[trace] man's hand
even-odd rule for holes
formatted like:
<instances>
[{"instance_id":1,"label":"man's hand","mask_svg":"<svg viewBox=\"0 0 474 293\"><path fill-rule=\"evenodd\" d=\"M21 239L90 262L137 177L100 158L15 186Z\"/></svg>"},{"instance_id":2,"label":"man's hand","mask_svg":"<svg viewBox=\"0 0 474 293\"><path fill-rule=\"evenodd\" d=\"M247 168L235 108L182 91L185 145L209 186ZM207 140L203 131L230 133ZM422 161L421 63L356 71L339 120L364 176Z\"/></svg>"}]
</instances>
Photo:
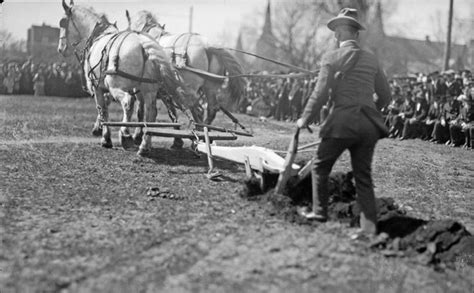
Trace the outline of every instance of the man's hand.
<instances>
[{"instance_id":1,"label":"man's hand","mask_svg":"<svg viewBox=\"0 0 474 293\"><path fill-rule=\"evenodd\" d=\"M297 127L300 129L307 127L306 122L301 118L299 118L296 123Z\"/></svg>"}]
</instances>

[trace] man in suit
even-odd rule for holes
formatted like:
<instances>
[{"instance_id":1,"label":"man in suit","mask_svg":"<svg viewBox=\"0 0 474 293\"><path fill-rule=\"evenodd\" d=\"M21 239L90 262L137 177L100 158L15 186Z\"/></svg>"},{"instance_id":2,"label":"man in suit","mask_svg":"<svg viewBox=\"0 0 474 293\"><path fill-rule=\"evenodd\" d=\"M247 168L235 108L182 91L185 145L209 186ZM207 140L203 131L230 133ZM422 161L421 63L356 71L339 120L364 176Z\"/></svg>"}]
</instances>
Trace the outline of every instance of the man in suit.
<instances>
[{"instance_id":1,"label":"man in suit","mask_svg":"<svg viewBox=\"0 0 474 293\"><path fill-rule=\"evenodd\" d=\"M420 137L422 132L421 127L422 122L426 119L429 108L429 106L423 94L422 90L415 91L415 96L416 100L415 105L413 109L413 113L412 117L405 120L402 135L401 140L411 138L416 138Z\"/></svg>"},{"instance_id":2,"label":"man in suit","mask_svg":"<svg viewBox=\"0 0 474 293\"><path fill-rule=\"evenodd\" d=\"M372 158L377 140L388 135L388 130L385 125L380 110L390 102L391 96L389 85L385 76L374 55L360 48L357 42L359 31L365 28L357 21L357 10L345 8L341 10L338 16L328 21L328 27L333 31L339 44L339 48L324 55L322 61L317 83L301 117L296 123L299 128L306 127L313 117L329 99L329 93L331 89L332 110L320 130L321 142L318 149L312 171L312 181L313 207L312 211L304 214L305 218L321 221L327 221L328 191L328 177L334 164L343 151L349 149L351 156L351 161L358 195L357 200L361 210L360 222L362 230L353 236L365 235L370 236L376 233L377 216L371 171ZM374 100L374 92L378 98Z\"/></svg>"}]
</instances>

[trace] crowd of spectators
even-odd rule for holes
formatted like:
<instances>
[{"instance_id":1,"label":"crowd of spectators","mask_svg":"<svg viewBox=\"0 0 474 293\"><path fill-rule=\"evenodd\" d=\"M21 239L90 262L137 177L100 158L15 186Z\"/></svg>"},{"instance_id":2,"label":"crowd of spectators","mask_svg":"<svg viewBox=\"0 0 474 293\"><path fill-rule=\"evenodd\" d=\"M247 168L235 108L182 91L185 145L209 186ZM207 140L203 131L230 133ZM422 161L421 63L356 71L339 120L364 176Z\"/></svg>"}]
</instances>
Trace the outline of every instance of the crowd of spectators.
<instances>
[{"instance_id":1,"label":"crowd of spectators","mask_svg":"<svg viewBox=\"0 0 474 293\"><path fill-rule=\"evenodd\" d=\"M291 77L285 78L250 78L248 81L245 95L241 100L239 107L239 111L251 115L262 117L272 117L277 120L282 121L296 121L300 116L304 108L305 104L312 92L316 83L316 77L308 76L295 78ZM265 76L268 72L255 73Z\"/></svg>"},{"instance_id":2,"label":"crowd of spectators","mask_svg":"<svg viewBox=\"0 0 474 293\"><path fill-rule=\"evenodd\" d=\"M391 83L393 100L389 106L384 109L385 121L390 130L389 137L402 140L418 138L436 143L457 147L474 148L474 110L472 103L474 96L474 83L471 72L467 70L457 72L449 70L441 73L437 71L429 74L418 73L416 77L405 79L393 79Z\"/></svg>"},{"instance_id":3,"label":"crowd of spectators","mask_svg":"<svg viewBox=\"0 0 474 293\"><path fill-rule=\"evenodd\" d=\"M14 95L18 94L42 96L43 95L69 97L82 97L88 95L83 91L81 81L82 71L79 66L65 63L35 63L30 59L24 62L8 61L0 62L0 94Z\"/></svg>"},{"instance_id":4,"label":"crowd of spectators","mask_svg":"<svg viewBox=\"0 0 474 293\"><path fill-rule=\"evenodd\" d=\"M469 70L458 71L449 70L444 72L433 72L429 74L418 73L410 76L394 78L390 80L393 100L386 108L382 109L385 118L385 122L390 131L389 137L402 140L417 138L451 146L462 146L466 148L474 148L474 110L472 103L474 96L474 81ZM282 78L249 78L246 93L239 107L240 112L256 116L287 121L297 121L306 103L314 88L317 77L306 76L308 77ZM318 124L322 123L329 112L332 104L330 99L314 122ZM266 71L257 74L266 75Z\"/></svg>"}]
</instances>

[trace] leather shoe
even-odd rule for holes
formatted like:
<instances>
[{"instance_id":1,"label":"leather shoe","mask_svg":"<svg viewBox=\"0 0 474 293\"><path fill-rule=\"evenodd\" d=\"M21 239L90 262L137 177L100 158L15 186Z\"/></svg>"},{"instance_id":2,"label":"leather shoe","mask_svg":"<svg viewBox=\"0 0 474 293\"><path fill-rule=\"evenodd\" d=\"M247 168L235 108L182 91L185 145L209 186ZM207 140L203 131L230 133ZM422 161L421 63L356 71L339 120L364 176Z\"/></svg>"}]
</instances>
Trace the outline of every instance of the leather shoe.
<instances>
[{"instance_id":1,"label":"leather shoe","mask_svg":"<svg viewBox=\"0 0 474 293\"><path fill-rule=\"evenodd\" d=\"M298 214L302 217L308 220L316 221L321 222L326 222L327 220L327 216L320 213L318 213L314 212L307 207L301 207L297 209Z\"/></svg>"}]
</instances>

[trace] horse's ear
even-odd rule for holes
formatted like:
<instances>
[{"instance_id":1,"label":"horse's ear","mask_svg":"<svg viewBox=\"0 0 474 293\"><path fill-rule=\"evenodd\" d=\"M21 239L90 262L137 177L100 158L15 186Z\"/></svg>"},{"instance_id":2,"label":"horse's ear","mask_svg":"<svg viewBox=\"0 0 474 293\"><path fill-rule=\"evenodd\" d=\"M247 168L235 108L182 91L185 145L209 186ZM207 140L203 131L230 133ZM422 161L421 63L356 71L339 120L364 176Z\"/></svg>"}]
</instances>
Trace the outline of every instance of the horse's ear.
<instances>
[{"instance_id":1,"label":"horse's ear","mask_svg":"<svg viewBox=\"0 0 474 293\"><path fill-rule=\"evenodd\" d=\"M71 7L66 4L65 0L62 0L62 4L64 9L66 13L66 15L70 15L71 13L72 5Z\"/></svg>"},{"instance_id":2,"label":"horse's ear","mask_svg":"<svg viewBox=\"0 0 474 293\"><path fill-rule=\"evenodd\" d=\"M126 10L126 16L128 24L128 28L130 31L131 27L131 20L130 15L128 10Z\"/></svg>"},{"instance_id":3,"label":"horse's ear","mask_svg":"<svg viewBox=\"0 0 474 293\"><path fill-rule=\"evenodd\" d=\"M107 18L103 13L100 17L99 23L100 22L102 24L108 24L109 22Z\"/></svg>"},{"instance_id":4,"label":"horse's ear","mask_svg":"<svg viewBox=\"0 0 474 293\"><path fill-rule=\"evenodd\" d=\"M166 30L165 29L166 24L163 24L162 29L162 30Z\"/></svg>"},{"instance_id":5,"label":"horse's ear","mask_svg":"<svg viewBox=\"0 0 474 293\"><path fill-rule=\"evenodd\" d=\"M72 0L70 0L70 6L72 7L74 5L74 1Z\"/></svg>"}]
</instances>

